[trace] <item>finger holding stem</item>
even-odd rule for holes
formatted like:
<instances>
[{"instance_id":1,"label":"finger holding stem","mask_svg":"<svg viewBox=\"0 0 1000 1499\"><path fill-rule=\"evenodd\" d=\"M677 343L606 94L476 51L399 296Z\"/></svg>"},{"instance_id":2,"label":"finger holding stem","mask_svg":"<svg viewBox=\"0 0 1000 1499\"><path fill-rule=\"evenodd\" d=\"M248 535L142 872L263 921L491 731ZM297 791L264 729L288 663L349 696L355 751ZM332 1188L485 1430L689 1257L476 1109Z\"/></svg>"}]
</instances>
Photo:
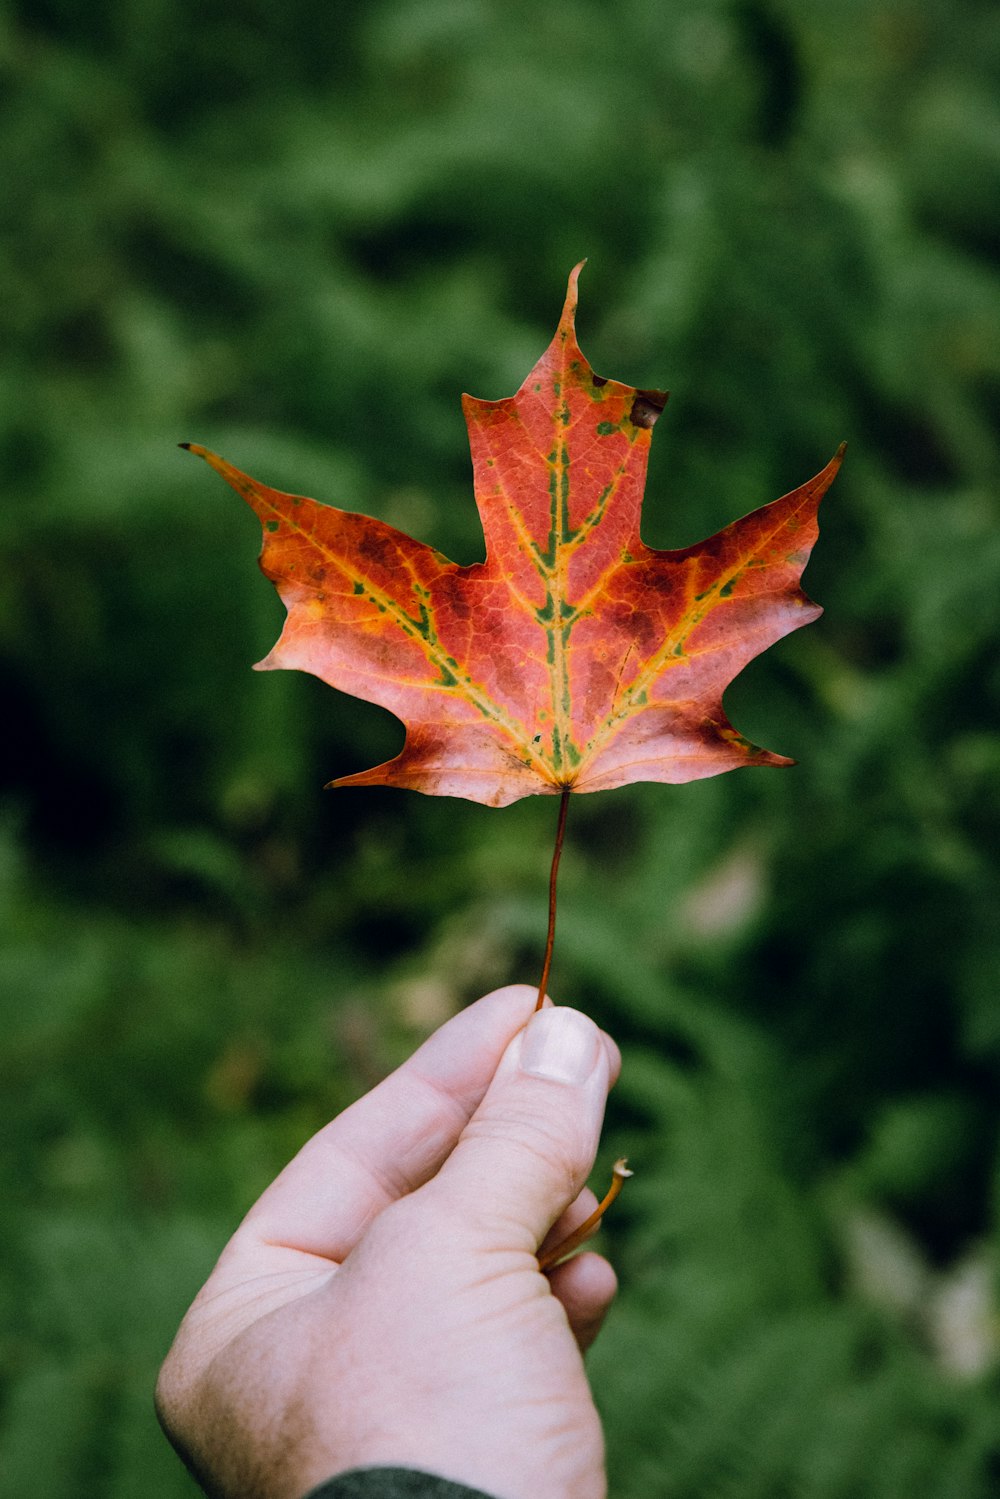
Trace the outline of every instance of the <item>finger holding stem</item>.
<instances>
[{"instance_id":1,"label":"finger holding stem","mask_svg":"<svg viewBox=\"0 0 1000 1499\"><path fill-rule=\"evenodd\" d=\"M597 1227L608 1209L620 1193L624 1180L632 1175L625 1158L620 1158L614 1165L611 1185L605 1196L592 1213L573 1231L557 1244L538 1256L539 1269L544 1272L553 1269L583 1243ZM540 1010L544 1003L553 956L557 903L557 877L564 839L571 787L562 787L554 849L550 871L548 928L544 959L535 1009Z\"/></svg>"}]
</instances>

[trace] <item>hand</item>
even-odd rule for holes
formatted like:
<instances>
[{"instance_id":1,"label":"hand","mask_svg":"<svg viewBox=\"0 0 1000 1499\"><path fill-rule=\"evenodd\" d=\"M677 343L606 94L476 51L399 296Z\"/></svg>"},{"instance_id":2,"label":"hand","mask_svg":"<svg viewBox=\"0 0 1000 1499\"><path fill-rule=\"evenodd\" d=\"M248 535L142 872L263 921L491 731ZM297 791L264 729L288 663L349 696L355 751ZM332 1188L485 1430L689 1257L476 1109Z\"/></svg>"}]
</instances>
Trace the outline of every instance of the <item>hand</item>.
<instances>
[{"instance_id":1,"label":"hand","mask_svg":"<svg viewBox=\"0 0 1000 1499\"><path fill-rule=\"evenodd\" d=\"M593 1210L594 1197L582 1187L594 1160L608 1090L618 1072L618 1049L590 1020L572 1009L548 1006L533 1016L534 990L519 985L496 991L447 1022L407 1063L311 1139L250 1211L185 1318L159 1378L156 1402L166 1432L204 1486L222 1499L297 1499L318 1482L349 1468L383 1464L425 1469L507 1499L601 1499L605 1492L602 1436L580 1353L595 1336L616 1289L612 1268L595 1253L583 1253L543 1276L535 1256L544 1240L556 1244Z\"/></svg>"}]
</instances>

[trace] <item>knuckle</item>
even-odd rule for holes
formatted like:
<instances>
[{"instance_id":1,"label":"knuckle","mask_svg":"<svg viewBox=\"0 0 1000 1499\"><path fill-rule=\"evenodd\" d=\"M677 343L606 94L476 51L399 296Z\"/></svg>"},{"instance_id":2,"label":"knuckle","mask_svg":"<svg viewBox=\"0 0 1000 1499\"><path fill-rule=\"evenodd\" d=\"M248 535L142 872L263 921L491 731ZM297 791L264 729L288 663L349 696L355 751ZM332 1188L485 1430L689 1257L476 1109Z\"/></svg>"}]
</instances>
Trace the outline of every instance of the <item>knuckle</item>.
<instances>
[{"instance_id":1,"label":"knuckle","mask_svg":"<svg viewBox=\"0 0 1000 1499\"><path fill-rule=\"evenodd\" d=\"M191 1423L192 1414L196 1406L195 1393L197 1373L189 1356L183 1325L158 1372L154 1390L154 1407L159 1421L170 1440L183 1440L184 1434Z\"/></svg>"},{"instance_id":2,"label":"knuckle","mask_svg":"<svg viewBox=\"0 0 1000 1499\"><path fill-rule=\"evenodd\" d=\"M160 1424L168 1434L176 1434L183 1423L183 1404L181 1390L181 1382L177 1375L176 1364L173 1355L169 1354L161 1367L154 1388L154 1406Z\"/></svg>"}]
</instances>

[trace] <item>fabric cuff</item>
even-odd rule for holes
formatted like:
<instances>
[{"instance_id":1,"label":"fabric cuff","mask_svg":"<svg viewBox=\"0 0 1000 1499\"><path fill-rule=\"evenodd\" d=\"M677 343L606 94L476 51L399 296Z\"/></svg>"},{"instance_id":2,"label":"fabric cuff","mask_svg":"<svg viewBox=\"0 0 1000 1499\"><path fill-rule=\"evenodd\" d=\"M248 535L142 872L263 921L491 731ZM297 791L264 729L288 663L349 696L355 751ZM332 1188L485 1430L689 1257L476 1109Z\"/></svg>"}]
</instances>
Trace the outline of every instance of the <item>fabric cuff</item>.
<instances>
[{"instance_id":1,"label":"fabric cuff","mask_svg":"<svg viewBox=\"0 0 1000 1499\"><path fill-rule=\"evenodd\" d=\"M351 1470L337 1475L310 1491L304 1499L492 1499L484 1492L430 1473L407 1468L378 1466Z\"/></svg>"}]
</instances>

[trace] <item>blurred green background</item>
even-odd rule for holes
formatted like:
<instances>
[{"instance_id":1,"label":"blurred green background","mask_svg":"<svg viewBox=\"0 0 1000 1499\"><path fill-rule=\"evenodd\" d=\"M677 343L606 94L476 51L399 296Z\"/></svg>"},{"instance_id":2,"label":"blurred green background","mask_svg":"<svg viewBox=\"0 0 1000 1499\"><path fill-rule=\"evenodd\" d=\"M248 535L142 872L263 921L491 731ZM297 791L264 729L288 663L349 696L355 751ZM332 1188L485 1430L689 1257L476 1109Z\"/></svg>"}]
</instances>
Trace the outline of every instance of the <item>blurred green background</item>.
<instances>
[{"instance_id":1,"label":"blurred green background","mask_svg":"<svg viewBox=\"0 0 1000 1499\"><path fill-rule=\"evenodd\" d=\"M997 1134L1000 532L996 495L1000 377L1000 9L982 0L371 0L350 6L222 0L9 0L0 7L0 460L3 476L0 1106L5 1147L0 1179L0 1499L182 1499L195 1491L154 1426L150 1386L178 1318L240 1213L300 1141L467 999L538 970L555 804L534 797L502 812L397 791L322 792L323 781L393 754L402 734L389 716L294 674L249 672L275 639L283 610L257 571L258 522L176 442L203 441L264 480L384 517L465 562L482 554L458 394L510 395L552 336L570 267L584 255L579 338L599 372L674 392L656 432L643 535L654 546L686 545L801 482L850 442L806 584L827 615L753 664L726 699L740 729L800 764L673 788L644 785L573 802L552 992L589 1009L624 1045L600 1172L624 1152L637 1171L604 1237L623 1280L617 1312L590 1362L608 1427L614 1499L975 1499L1000 1492Z\"/></svg>"}]
</instances>

